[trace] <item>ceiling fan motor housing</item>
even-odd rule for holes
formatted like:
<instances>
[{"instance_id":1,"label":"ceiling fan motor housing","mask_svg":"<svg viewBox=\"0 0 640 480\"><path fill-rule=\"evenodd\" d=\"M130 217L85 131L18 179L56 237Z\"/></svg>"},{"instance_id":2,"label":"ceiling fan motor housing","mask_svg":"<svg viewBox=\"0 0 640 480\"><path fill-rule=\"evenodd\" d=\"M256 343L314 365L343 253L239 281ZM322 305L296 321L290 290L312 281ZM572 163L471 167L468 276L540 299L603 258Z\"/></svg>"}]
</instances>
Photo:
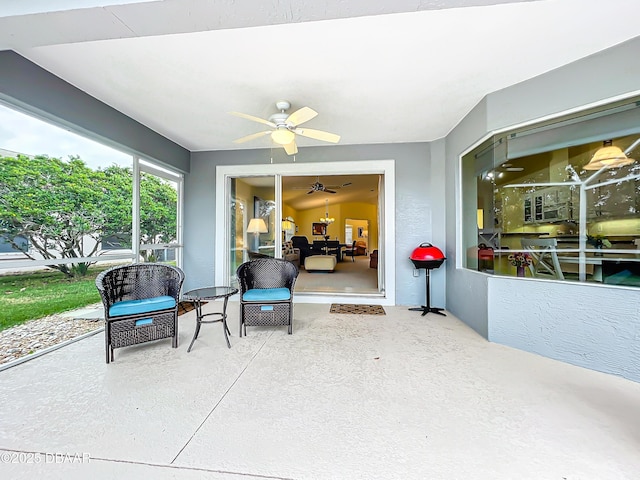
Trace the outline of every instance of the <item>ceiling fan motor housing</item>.
<instances>
[{"instance_id":1,"label":"ceiling fan motor housing","mask_svg":"<svg viewBox=\"0 0 640 480\"><path fill-rule=\"evenodd\" d=\"M283 101L280 101L276 102L276 106L278 110L283 111L284 111L288 110L291 106L290 102L282 100Z\"/></svg>"},{"instance_id":2,"label":"ceiling fan motor housing","mask_svg":"<svg viewBox=\"0 0 640 480\"><path fill-rule=\"evenodd\" d=\"M273 122L275 124L279 127L285 127L289 128L289 126L286 122L286 120L289 116L288 114L284 113L275 113L269 117L269 121Z\"/></svg>"}]
</instances>

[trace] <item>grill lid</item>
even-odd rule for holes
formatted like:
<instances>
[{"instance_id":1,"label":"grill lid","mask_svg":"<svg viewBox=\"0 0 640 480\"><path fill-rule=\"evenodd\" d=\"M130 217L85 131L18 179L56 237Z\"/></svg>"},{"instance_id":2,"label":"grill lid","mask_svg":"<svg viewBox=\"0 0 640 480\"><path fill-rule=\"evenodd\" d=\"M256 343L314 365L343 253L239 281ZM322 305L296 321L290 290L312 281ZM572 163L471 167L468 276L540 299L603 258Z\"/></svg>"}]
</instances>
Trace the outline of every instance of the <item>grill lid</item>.
<instances>
[{"instance_id":1,"label":"grill lid","mask_svg":"<svg viewBox=\"0 0 640 480\"><path fill-rule=\"evenodd\" d=\"M410 258L416 268L422 268L431 269L440 267L446 258L441 250L428 243L423 243L413 251Z\"/></svg>"},{"instance_id":2,"label":"grill lid","mask_svg":"<svg viewBox=\"0 0 640 480\"><path fill-rule=\"evenodd\" d=\"M413 260L426 261L441 260L445 260L446 258L443 253L439 248L435 247L429 243L422 243L419 247L415 248L412 253L410 259Z\"/></svg>"}]
</instances>

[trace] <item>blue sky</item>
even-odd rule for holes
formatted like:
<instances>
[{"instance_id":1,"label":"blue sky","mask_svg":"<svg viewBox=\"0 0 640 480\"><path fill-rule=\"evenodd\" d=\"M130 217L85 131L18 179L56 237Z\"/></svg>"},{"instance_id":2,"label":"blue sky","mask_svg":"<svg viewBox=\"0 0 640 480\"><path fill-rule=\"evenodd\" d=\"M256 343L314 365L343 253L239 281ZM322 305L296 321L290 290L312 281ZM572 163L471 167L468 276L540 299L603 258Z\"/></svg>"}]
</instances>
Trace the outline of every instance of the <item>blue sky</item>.
<instances>
[{"instance_id":1,"label":"blue sky","mask_svg":"<svg viewBox=\"0 0 640 480\"><path fill-rule=\"evenodd\" d=\"M46 154L51 157L66 159L71 155L79 155L90 168L106 167L113 164L128 166L132 165L132 156L84 137L17 111L0 104L0 148L30 155Z\"/></svg>"}]
</instances>

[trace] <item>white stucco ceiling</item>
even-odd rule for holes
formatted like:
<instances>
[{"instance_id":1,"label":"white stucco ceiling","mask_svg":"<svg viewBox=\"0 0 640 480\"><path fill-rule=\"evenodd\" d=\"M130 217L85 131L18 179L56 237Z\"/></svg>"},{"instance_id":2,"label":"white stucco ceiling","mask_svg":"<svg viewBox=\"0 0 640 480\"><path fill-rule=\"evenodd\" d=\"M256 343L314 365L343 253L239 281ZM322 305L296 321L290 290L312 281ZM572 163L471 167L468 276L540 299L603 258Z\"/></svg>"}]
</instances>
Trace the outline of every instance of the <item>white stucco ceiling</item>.
<instances>
[{"instance_id":1,"label":"white stucco ceiling","mask_svg":"<svg viewBox=\"0 0 640 480\"><path fill-rule=\"evenodd\" d=\"M127 1L68 0L64 2L28 2L0 1L0 48L10 48L67 81L186 148L193 151L261 148L270 146L268 137L239 145L232 140L265 129L259 124L229 115L234 110L266 118L274 112L276 100L290 100L293 109L308 105L320 114L304 126L341 134L341 144L359 144L428 141L443 137L489 92L496 91L640 35L640 1L628 0L576 0L502 1L474 0L436 1L398 0L381 2L328 0L320 2L288 0L216 1L199 0ZM302 156L304 146L327 144L299 137Z\"/></svg>"}]
</instances>

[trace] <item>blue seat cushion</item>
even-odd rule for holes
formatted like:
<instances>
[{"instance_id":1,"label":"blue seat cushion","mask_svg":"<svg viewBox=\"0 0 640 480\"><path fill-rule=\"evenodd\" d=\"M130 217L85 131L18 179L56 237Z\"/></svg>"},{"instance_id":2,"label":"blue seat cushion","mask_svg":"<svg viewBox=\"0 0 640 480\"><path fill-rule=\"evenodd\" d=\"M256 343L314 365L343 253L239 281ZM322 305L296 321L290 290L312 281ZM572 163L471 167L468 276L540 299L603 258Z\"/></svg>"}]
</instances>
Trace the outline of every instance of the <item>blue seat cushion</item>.
<instances>
[{"instance_id":1,"label":"blue seat cushion","mask_svg":"<svg viewBox=\"0 0 640 480\"><path fill-rule=\"evenodd\" d=\"M271 288L269 289L251 289L247 291L243 294L243 301L282 301L290 300L291 296L290 292L288 288Z\"/></svg>"},{"instance_id":2,"label":"blue seat cushion","mask_svg":"<svg viewBox=\"0 0 640 480\"><path fill-rule=\"evenodd\" d=\"M156 311L173 308L176 306L176 302L174 298L170 296L160 296L146 299L132 300L123 301L114 303L109 309L109 316L113 317L117 316L132 315Z\"/></svg>"}]
</instances>

